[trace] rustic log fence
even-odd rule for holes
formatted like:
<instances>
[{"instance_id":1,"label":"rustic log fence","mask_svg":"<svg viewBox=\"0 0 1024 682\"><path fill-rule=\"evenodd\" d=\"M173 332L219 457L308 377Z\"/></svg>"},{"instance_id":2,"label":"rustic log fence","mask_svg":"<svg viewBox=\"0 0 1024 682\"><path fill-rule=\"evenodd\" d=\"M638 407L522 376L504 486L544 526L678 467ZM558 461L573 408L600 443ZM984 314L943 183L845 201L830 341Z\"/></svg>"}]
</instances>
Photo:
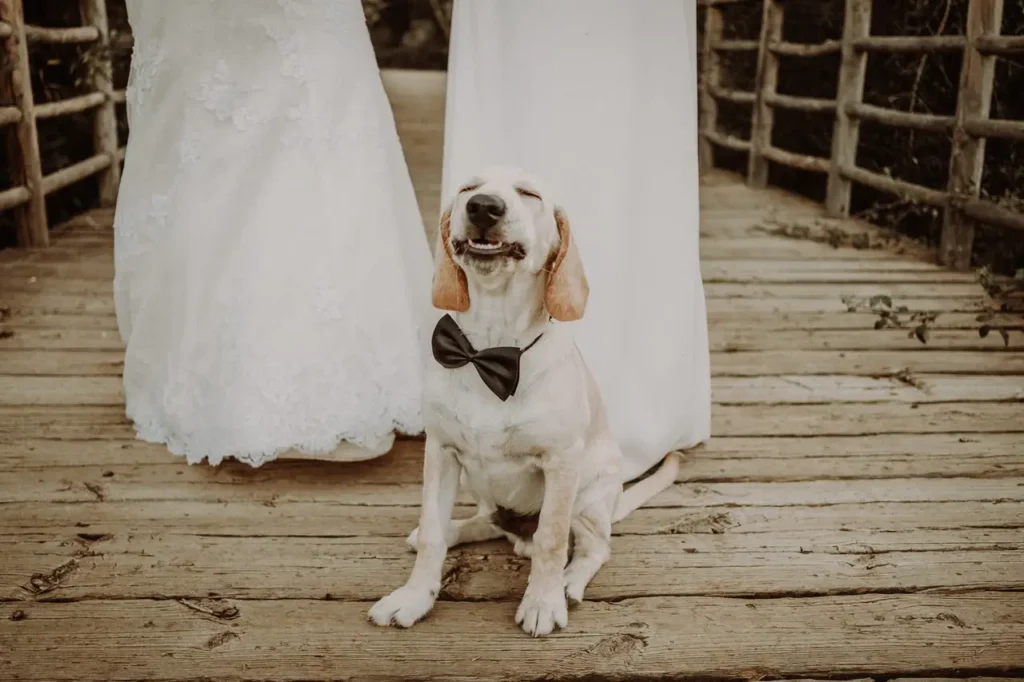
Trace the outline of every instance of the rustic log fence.
<instances>
[{"instance_id":1,"label":"rustic log fence","mask_svg":"<svg viewBox=\"0 0 1024 682\"><path fill-rule=\"evenodd\" d=\"M0 127L11 127L6 155L15 186L0 191L0 212L14 209L18 247L45 247L50 245L45 196L98 173L100 205L112 206L116 200L124 149L118 147L116 104L125 100L125 92L113 90L107 14L105 0L79 0L82 26L66 28L51 28L25 25L22 0L0 0L0 52L3 64L0 91L3 95L0 106ZM32 92L28 46L33 43L90 44L96 46L89 73L91 92L55 102L35 103ZM82 112L94 110L94 154L88 158L48 174L43 174L36 121Z\"/></svg>"},{"instance_id":2,"label":"rustic log fence","mask_svg":"<svg viewBox=\"0 0 1024 682\"><path fill-rule=\"evenodd\" d=\"M996 57L1024 51L1024 36L1000 36L1004 0L969 0L966 36L872 36L870 31L873 0L846 0L842 39L810 44L787 42L782 34L786 0L696 0L705 11L700 94L701 122L700 160L702 172L713 168L715 147L748 153L747 183L757 188L767 185L770 162L827 175L826 210L831 217L848 217L854 183L940 209L944 213L939 256L940 262L957 270L969 269L976 223L1024 231L1024 216L980 196L987 138L1024 141L1024 121L990 119ZM918 53L963 52L956 113L948 116L901 111L863 103L867 61L872 53ZM860 122L949 134L953 142L946 190L928 188L859 167L856 163ZM823 158L790 152L772 145L773 114L777 109L832 113L835 117L830 158ZM835 99L817 99L778 93L779 56L808 57L838 53L840 62ZM724 40L723 31L729 6L758 2L764 6L759 40ZM721 54L727 52L757 52L754 92L723 88ZM722 133L718 128L718 103L722 101L752 105L749 140Z\"/></svg>"}]
</instances>

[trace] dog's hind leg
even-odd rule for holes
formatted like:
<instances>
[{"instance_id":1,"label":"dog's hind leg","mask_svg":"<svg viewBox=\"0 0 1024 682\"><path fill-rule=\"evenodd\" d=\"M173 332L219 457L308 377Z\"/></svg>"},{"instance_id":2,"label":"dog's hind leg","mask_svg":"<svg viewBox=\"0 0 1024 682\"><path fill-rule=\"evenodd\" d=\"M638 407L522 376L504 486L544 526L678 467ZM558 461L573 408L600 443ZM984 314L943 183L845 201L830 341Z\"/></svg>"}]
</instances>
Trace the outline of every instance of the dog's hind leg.
<instances>
[{"instance_id":1,"label":"dog's hind leg","mask_svg":"<svg viewBox=\"0 0 1024 682\"><path fill-rule=\"evenodd\" d=\"M458 545L481 542L502 537L503 532L492 523L492 510L480 504L476 513L473 517L451 521L446 532L446 541L449 549ZM408 536L406 542L410 549L416 550L419 530L417 526Z\"/></svg>"},{"instance_id":2,"label":"dog's hind leg","mask_svg":"<svg viewBox=\"0 0 1024 682\"><path fill-rule=\"evenodd\" d=\"M611 520L614 498L609 501L601 500L595 502L575 515L571 523L571 529L574 540L573 557L564 571L565 590L567 598L576 604L582 601L585 588L603 565L610 558Z\"/></svg>"}]
</instances>

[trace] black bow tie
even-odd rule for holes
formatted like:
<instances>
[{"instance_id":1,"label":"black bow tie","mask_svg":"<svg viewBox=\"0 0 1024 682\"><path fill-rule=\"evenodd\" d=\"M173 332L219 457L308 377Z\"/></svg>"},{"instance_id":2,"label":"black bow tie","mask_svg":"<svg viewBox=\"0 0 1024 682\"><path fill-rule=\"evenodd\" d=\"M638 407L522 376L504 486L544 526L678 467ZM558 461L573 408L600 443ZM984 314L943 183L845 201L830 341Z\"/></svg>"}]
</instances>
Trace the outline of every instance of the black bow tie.
<instances>
[{"instance_id":1,"label":"black bow tie","mask_svg":"<svg viewBox=\"0 0 1024 682\"><path fill-rule=\"evenodd\" d=\"M511 346L497 347L476 351L452 317L446 314L438 321L432 336L432 350L435 360L444 367L451 369L461 368L467 364L473 364L484 383L503 402L515 394L519 381L521 355L528 350L539 340L540 336L523 349Z\"/></svg>"}]
</instances>

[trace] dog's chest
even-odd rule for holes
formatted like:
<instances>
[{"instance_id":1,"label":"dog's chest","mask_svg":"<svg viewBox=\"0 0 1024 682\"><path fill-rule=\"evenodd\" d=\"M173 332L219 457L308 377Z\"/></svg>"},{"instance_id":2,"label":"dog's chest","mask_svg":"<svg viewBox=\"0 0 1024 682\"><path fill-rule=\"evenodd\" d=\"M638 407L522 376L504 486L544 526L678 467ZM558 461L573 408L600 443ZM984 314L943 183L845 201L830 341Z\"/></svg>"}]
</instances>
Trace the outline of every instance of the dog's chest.
<instances>
[{"instance_id":1,"label":"dog's chest","mask_svg":"<svg viewBox=\"0 0 1024 682\"><path fill-rule=\"evenodd\" d=\"M478 497L498 505L526 513L539 510L543 495L543 474L541 468L541 458L550 444L552 431L556 429L555 421L536 400L531 400L526 391L504 403L488 393L472 367L466 367L440 376L428 377L426 408L428 422L445 444L455 449L469 485Z\"/></svg>"}]
</instances>

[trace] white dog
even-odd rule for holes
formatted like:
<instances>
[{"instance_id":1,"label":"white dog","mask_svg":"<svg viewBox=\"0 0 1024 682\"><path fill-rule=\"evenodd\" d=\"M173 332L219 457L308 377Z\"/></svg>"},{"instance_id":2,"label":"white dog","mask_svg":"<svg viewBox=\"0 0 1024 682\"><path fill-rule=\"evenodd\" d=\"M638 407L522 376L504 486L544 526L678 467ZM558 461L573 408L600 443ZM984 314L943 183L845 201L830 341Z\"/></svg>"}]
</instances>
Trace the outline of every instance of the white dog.
<instances>
[{"instance_id":1,"label":"white dog","mask_svg":"<svg viewBox=\"0 0 1024 682\"><path fill-rule=\"evenodd\" d=\"M456 313L439 321L433 342L435 360L428 369L425 387L426 438L422 505L419 526L408 538L418 553L409 581L370 608L369 618L378 625L411 626L430 611L439 592L444 559L450 546L505 536L515 543L517 553L533 558L528 585L515 619L531 635L542 636L567 625L567 598L581 602L586 586L610 556L611 526L675 481L679 459L671 454L653 475L623 492L620 473L621 451L611 432L599 391L574 342L570 327L554 323L581 319L590 291L565 213L551 202L534 178L516 169L494 168L473 179L462 188L441 219L433 289L434 307ZM479 506L476 516L463 520L450 519L461 476ZM573 540L573 558L567 567L570 533Z\"/></svg>"}]
</instances>

